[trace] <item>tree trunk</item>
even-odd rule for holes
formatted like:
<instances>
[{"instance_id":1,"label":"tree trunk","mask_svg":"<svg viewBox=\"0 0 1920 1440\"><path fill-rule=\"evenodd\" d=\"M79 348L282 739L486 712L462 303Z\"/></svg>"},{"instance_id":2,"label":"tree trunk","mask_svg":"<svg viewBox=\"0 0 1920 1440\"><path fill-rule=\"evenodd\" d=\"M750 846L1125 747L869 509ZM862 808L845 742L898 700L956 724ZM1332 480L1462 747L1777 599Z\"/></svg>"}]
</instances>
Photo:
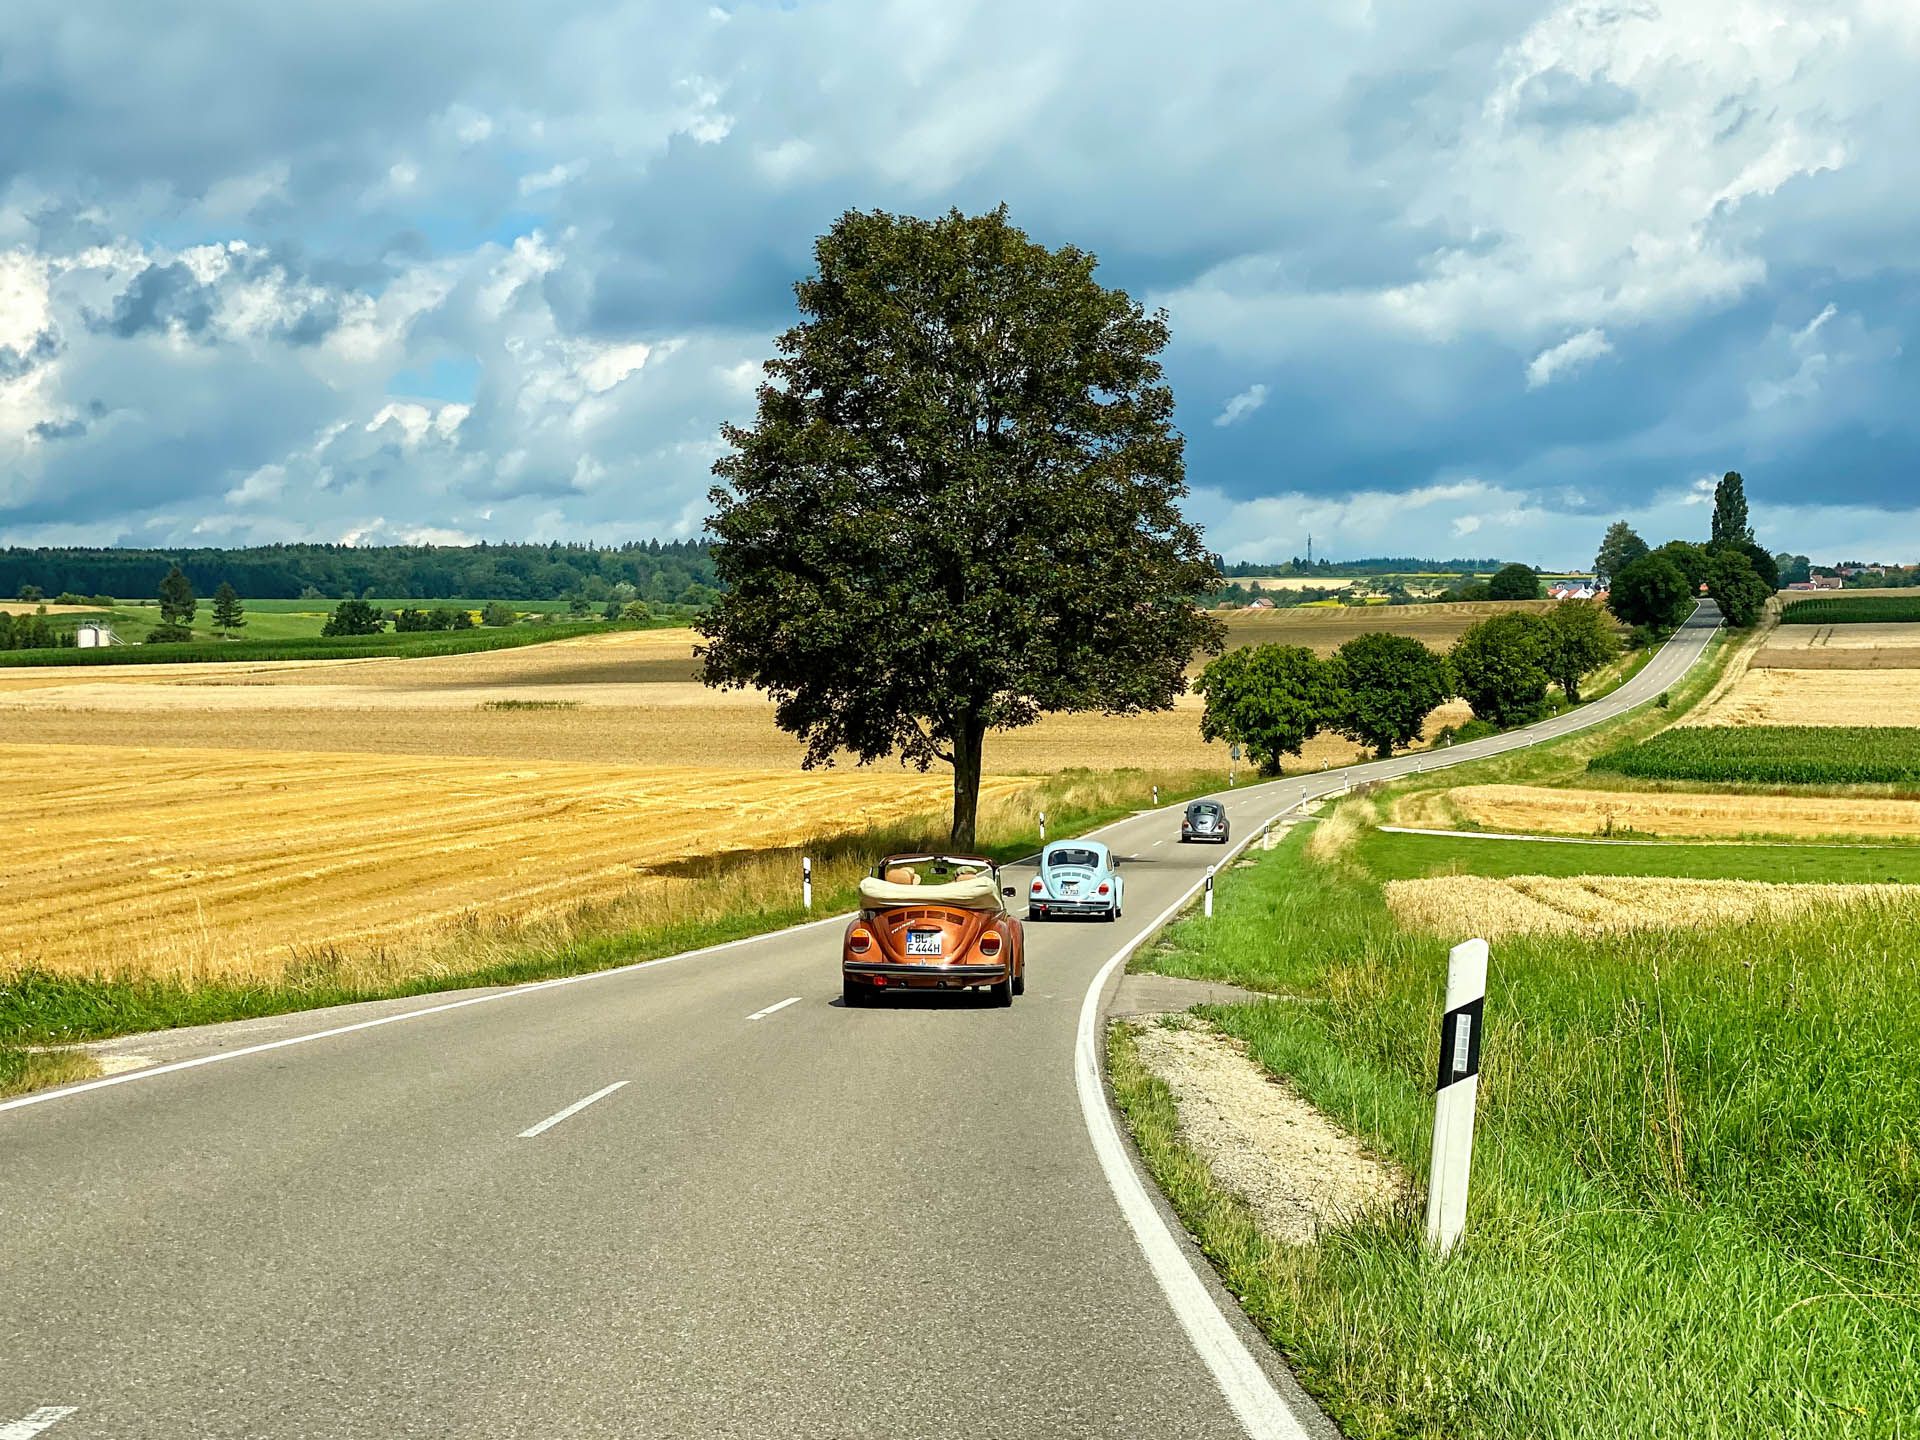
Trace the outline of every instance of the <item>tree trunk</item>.
<instances>
[{"instance_id":1,"label":"tree trunk","mask_svg":"<svg viewBox=\"0 0 1920 1440\"><path fill-rule=\"evenodd\" d=\"M953 814L950 843L956 850L972 850L976 844L976 823L984 744L985 726L976 717L968 716L957 726L954 748Z\"/></svg>"}]
</instances>

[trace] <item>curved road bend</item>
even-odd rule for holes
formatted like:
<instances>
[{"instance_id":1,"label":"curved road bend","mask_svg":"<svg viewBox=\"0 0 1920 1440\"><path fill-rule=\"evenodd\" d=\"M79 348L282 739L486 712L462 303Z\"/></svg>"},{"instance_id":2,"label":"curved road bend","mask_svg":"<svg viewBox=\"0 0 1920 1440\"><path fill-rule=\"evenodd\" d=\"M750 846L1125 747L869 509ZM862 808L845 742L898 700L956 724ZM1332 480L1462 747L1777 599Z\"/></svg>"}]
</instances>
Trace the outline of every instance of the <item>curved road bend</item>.
<instances>
[{"instance_id":1,"label":"curved road bend","mask_svg":"<svg viewBox=\"0 0 1920 1440\"><path fill-rule=\"evenodd\" d=\"M1073 1046L1084 994L1108 957L1196 884L1216 852L1177 845L1177 806L1109 826L1105 836L1128 860L1129 913L1121 923L1033 925L1028 994L1008 1012L941 999L850 1011L838 1004L837 924L790 932L675 963L622 971L204 1065L0 1105L0 1436L168 1440L393 1437L1123 1436L1237 1437L1247 1433L1154 1277L1108 1185L1075 1094ZM1527 745L1606 718L1671 686L1698 657L1716 620L1707 609L1623 690L1577 713L1452 750L1243 788L1224 796L1243 837L1308 794ZM1256 1434L1330 1434L1304 1404L1304 1427L1276 1411ZM1252 1375L1298 1395L1256 1337ZM339 1013L301 1018L312 1031L340 1024ZM1227 1299L1232 1331L1252 1333Z\"/></svg>"}]
</instances>

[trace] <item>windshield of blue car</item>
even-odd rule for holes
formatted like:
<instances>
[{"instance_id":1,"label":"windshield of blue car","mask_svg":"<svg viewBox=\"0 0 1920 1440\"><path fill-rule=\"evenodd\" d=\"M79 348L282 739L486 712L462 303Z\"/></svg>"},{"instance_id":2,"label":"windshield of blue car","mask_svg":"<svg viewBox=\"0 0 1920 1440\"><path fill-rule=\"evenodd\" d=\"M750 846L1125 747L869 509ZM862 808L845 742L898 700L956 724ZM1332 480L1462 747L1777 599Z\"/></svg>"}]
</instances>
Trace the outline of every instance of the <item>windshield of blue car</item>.
<instances>
[{"instance_id":1,"label":"windshield of blue car","mask_svg":"<svg viewBox=\"0 0 1920 1440\"><path fill-rule=\"evenodd\" d=\"M1098 852L1087 849L1061 849L1050 852L1045 862L1049 868L1074 867L1092 869L1101 869L1101 860Z\"/></svg>"}]
</instances>

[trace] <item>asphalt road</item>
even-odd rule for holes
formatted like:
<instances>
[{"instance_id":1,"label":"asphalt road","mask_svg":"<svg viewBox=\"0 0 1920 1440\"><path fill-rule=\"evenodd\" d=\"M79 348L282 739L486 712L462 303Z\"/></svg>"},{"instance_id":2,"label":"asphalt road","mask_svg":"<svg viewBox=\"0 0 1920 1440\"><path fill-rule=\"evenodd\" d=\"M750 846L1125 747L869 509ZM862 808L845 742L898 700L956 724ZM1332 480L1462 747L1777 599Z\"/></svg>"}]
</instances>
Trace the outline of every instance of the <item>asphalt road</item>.
<instances>
[{"instance_id":1,"label":"asphalt road","mask_svg":"<svg viewBox=\"0 0 1920 1440\"><path fill-rule=\"evenodd\" d=\"M940 996L848 1011L838 1002L838 923L577 981L368 1011L385 1023L319 1037L341 1014L301 1017L287 1044L0 1105L0 1440L212 1437L1001 1436L1286 1436L1326 1432L1244 1320L1222 1294L1141 1194L1091 1073L1092 986L1119 950L1191 891L1219 852L1177 844L1177 807L1135 816L1102 832L1129 867L1124 921L1031 926L1028 994L1007 1011ZM1327 788L1492 753L1593 723L1671 686L1700 653L1714 622L1702 615L1620 693L1527 733L1226 794L1237 837Z\"/></svg>"}]
</instances>

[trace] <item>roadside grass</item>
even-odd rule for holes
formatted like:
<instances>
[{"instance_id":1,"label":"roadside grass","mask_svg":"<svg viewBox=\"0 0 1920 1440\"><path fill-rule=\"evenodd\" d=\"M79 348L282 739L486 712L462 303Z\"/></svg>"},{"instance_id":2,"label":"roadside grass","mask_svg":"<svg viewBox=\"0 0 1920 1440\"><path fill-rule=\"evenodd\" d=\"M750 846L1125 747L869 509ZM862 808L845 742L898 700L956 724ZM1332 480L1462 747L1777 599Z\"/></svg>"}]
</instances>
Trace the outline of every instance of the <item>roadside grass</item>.
<instances>
[{"instance_id":1,"label":"roadside grass","mask_svg":"<svg viewBox=\"0 0 1920 1440\"><path fill-rule=\"evenodd\" d=\"M1493 953L1470 1229L1447 1263L1423 1255L1415 1216L1333 1229L1299 1252L1264 1244L1173 1137L1164 1097L1117 1059L1115 1084L1149 1164L1236 1293L1351 1437L1893 1436L1910 1433L1920 1409L1920 961L1896 912L1869 907L1771 925L1507 939ZM1446 943L1399 931L1386 911L1363 837L1310 854L1312 827L1301 827L1217 891L1215 919L1182 921L1136 963L1162 973L1227 981L1293 998L1289 1002L1210 1008L1205 1013L1370 1146L1425 1175Z\"/></svg>"},{"instance_id":2,"label":"roadside grass","mask_svg":"<svg viewBox=\"0 0 1920 1440\"><path fill-rule=\"evenodd\" d=\"M1606 844L1578 844L1436 835L1411 835L1372 830L1359 839L1354 856L1381 882L1460 874L1492 877L1601 875L1753 880L1786 883L1920 883L1920 845L1884 843L1870 845L1700 844L1658 841Z\"/></svg>"},{"instance_id":3,"label":"roadside grass","mask_svg":"<svg viewBox=\"0 0 1920 1440\"><path fill-rule=\"evenodd\" d=\"M101 1072L98 1064L85 1054L69 1051L40 1051L0 1045L0 1099L37 1089L73 1083L95 1077Z\"/></svg>"},{"instance_id":4,"label":"roadside grass","mask_svg":"<svg viewBox=\"0 0 1920 1440\"><path fill-rule=\"evenodd\" d=\"M858 880L887 852L945 848L946 819L930 815L921 821L855 832L808 846L695 857L653 870L658 886L619 902L579 906L564 914L517 922L472 919L422 945L353 950L331 947L274 956L256 972L198 973L190 957L165 977L115 972L112 956L103 956L96 973L77 975L27 967L0 971L0 1048L72 1044L119 1035L474 986L513 984L602 969L735 940L856 908ZM1220 788L1218 774L1208 771L1082 771L1037 777L1031 786L981 805L979 850L1004 863L1032 854L1038 847L1037 812L1045 810L1051 836L1077 834L1146 807L1156 782L1164 805ZM813 859L815 909L810 917L799 902L802 851ZM57 1083L38 1060L19 1083Z\"/></svg>"}]
</instances>

